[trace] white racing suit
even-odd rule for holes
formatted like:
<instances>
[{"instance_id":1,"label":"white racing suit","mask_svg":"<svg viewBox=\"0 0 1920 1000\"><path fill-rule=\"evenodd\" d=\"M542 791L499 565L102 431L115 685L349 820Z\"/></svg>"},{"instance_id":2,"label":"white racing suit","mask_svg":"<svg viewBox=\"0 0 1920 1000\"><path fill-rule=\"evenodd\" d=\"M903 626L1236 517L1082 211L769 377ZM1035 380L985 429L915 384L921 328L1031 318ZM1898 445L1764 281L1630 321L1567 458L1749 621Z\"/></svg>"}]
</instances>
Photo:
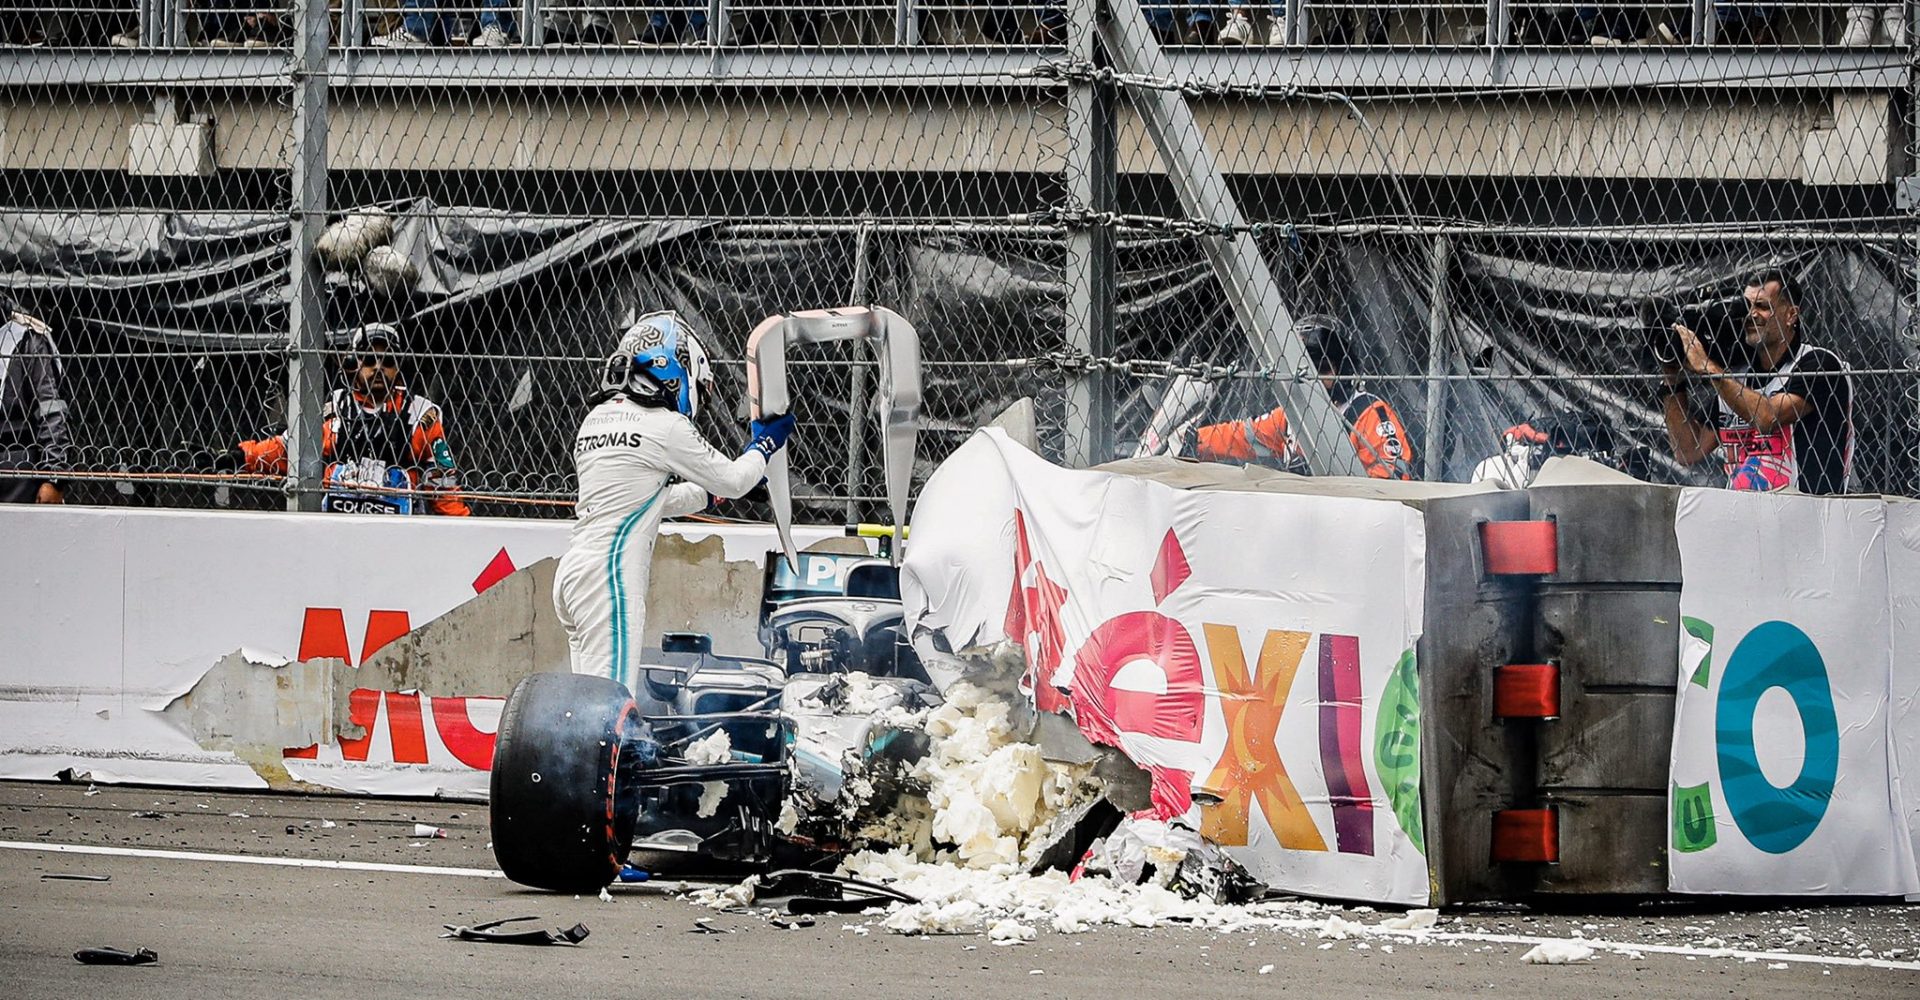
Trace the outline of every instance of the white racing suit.
<instances>
[{"instance_id":1,"label":"white racing suit","mask_svg":"<svg viewBox=\"0 0 1920 1000\"><path fill-rule=\"evenodd\" d=\"M687 418L674 410L641 406L618 395L593 407L577 433L573 453L578 482L577 521L556 575L554 599L559 620L567 632L573 672L599 675L633 686L645 644L646 596L655 541L662 518L697 512L707 506L709 494L732 498L746 494L764 478L767 462L765 451L751 447L737 459L729 459L709 445ZM686 480L669 486L670 476Z\"/></svg>"}]
</instances>

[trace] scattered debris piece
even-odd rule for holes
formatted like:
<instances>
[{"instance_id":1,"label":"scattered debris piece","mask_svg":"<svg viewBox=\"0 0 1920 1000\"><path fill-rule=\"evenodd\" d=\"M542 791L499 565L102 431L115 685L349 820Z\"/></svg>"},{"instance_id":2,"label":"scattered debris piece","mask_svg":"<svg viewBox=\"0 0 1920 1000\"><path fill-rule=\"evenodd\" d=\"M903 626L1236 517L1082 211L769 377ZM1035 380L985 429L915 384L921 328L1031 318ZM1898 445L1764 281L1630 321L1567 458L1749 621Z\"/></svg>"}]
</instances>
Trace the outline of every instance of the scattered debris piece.
<instances>
[{"instance_id":1,"label":"scattered debris piece","mask_svg":"<svg viewBox=\"0 0 1920 1000\"><path fill-rule=\"evenodd\" d=\"M289 835L296 835L299 829L295 826L290 824L285 827L285 833Z\"/></svg>"},{"instance_id":2,"label":"scattered debris piece","mask_svg":"<svg viewBox=\"0 0 1920 1000\"><path fill-rule=\"evenodd\" d=\"M538 916L521 916L490 921L470 926L460 925L443 925L445 931L440 937L478 942L531 945L576 945L591 933L583 923L561 930L540 929L505 931L495 929L505 924L536 920Z\"/></svg>"},{"instance_id":3,"label":"scattered debris piece","mask_svg":"<svg viewBox=\"0 0 1920 1000\"><path fill-rule=\"evenodd\" d=\"M919 901L913 896L878 883L850 877L799 870L782 870L757 877L750 900L788 897L787 912L794 915L831 913L855 913L896 903L911 904Z\"/></svg>"},{"instance_id":4,"label":"scattered debris piece","mask_svg":"<svg viewBox=\"0 0 1920 1000\"><path fill-rule=\"evenodd\" d=\"M158 957L154 951L143 947L130 951L109 947L84 948L73 953L75 960L83 964L96 965L138 965L156 962Z\"/></svg>"},{"instance_id":5,"label":"scattered debris piece","mask_svg":"<svg viewBox=\"0 0 1920 1000\"><path fill-rule=\"evenodd\" d=\"M1408 910L1404 915L1387 919L1377 924L1378 928L1389 930L1423 930L1432 929L1437 924L1438 910L1430 908Z\"/></svg>"},{"instance_id":6,"label":"scattered debris piece","mask_svg":"<svg viewBox=\"0 0 1920 1000\"><path fill-rule=\"evenodd\" d=\"M166 818L166 814L157 811L149 810L142 810L131 813L131 818L154 819L162 819Z\"/></svg>"},{"instance_id":7,"label":"scattered debris piece","mask_svg":"<svg viewBox=\"0 0 1920 1000\"><path fill-rule=\"evenodd\" d=\"M1587 962L1591 960L1595 952L1592 947L1572 940L1543 942L1527 952L1522 956L1521 961L1527 964L1561 965Z\"/></svg>"},{"instance_id":8,"label":"scattered debris piece","mask_svg":"<svg viewBox=\"0 0 1920 1000\"><path fill-rule=\"evenodd\" d=\"M226 814L229 818L240 818L244 819L251 818L249 814L243 811L233 811Z\"/></svg>"},{"instance_id":9,"label":"scattered debris piece","mask_svg":"<svg viewBox=\"0 0 1920 1000\"><path fill-rule=\"evenodd\" d=\"M45 873L40 876L40 880L63 880L97 882L106 882L111 880L111 875L71 873Z\"/></svg>"},{"instance_id":10,"label":"scattered debris piece","mask_svg":"<svg viewBox=\"0 0 1920 1000\"><path fill-rule=\"evenodd\" d=\"M599 892L598 897L601 902L612 902L613 898L609 891L604 887L602 887Z\"/></svg>"},{"instance_id":11,"label":"scattered debris piece","mask_svg":"<svg viewBox=\"0 0 1920 1000\"><path fill-rule=\"evenodd\" d=\"M728 934L735 933L733 929L713 927L712 918L696 918L692 932L707 934Z\"/></svg>"},{"instance_id":12,"label":"scattered debris piece","mask_svg":"<svg viewBox=\"0 0 1920 1000\"><path fill-rule=\"evenodd\" d=\"M773 926L783 929L790 930L814 927L815 922L811 917L803 916L783 916L777 915L769 919Z\"/></svg>"},{"instance_id":13,"label":"scattered debris piece","mask_svg":"<svg viewBox=\"0 0 1920 1000\"><path fill-rule=\"evenodd\" d=\"M989 939L995 946L1018 946L1034 941L1038 935L1035 928L1010 918L1003 918L992 925L988 932Z\"/></svg>"},{"instance_id":14,"label":"scattered debris piece","mask_svg":"<svg viewBox=\"0 0 1920 1000\"><path fill-rule=\"evenodd\" d=\"M89 797L100 794L100 790L95 786L89 785L88 789L83 794Z\"/></svg>"},{"instance_id":15,"label":"scattered debris piece","mask_svg":"<svg viewBox=\"0 0 1920 1000\"><path fill-rule=\"evenodd\" d=\"M448 835L447 831L439 827L422 823L415 823L411 836L415 838L446 839Z\"/></svg>"}]
</instances>

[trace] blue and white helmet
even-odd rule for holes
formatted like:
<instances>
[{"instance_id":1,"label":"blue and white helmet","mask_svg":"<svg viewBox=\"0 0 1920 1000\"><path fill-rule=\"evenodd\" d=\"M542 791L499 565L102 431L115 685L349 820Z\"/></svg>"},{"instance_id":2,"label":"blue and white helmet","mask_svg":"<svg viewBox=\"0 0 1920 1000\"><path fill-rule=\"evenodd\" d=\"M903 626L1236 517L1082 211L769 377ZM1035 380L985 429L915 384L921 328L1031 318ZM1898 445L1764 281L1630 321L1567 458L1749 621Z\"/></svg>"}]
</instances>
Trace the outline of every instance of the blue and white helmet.
<instances>
[{"instance_id":1,"label":"blue and white helmet","mask_svg":"<svg viewBox=\"0 0 1920 1000\"><path fill-rule=\"evenodd\" d=\"M692 325L675 311L658 311L640 317L624 333L614 354L609 357L602 378L601 391L623 393L642 403L672 408L691 419L696 418L701 401L715 393L712 369L706 352Z\"/></svg>"}]
</instances>

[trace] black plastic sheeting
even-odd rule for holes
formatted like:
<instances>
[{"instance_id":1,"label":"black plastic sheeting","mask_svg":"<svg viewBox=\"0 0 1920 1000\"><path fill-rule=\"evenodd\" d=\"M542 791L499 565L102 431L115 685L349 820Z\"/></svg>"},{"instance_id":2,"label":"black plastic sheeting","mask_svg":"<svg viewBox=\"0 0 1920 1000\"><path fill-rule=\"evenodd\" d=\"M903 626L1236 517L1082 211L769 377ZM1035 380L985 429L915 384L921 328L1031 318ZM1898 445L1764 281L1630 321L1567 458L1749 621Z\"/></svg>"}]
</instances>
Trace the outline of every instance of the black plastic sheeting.
<instances>
[{"instance_id":1,"label":"black plastic sheeting","mask_svg":"<svg viewBox=\"0 0 1920 1000\"><path fill-rule=\"evenodd\" d=\"M854 225L789 231L706 222L531 217L415 201L388 205L397 222L393 243L421 272L412 295L388 299L341 275L328 275L328 318L336 345L361 321L396 322L408 340L410 384L443 405L469 489L565 498L571 485L567 446L602 357L629 319L653 308L677 308L708 330L721 358L736 360L748 330L773 312L850 302L863 280L866 300L899 310L922 331L926 389L921 476L977 426L1023 395L1039 401L1045 445L1057 449L1066 376L1050 366L1006 363L1061 352L1066 328L1065 240L1045 234L872 231L863 238ZM1860 369L1908 369L1918 358L1905 317L1916 261L1898 244L1666 243L1574 239L1455 237L1447 287L1452 319L1441 343L1447 374L1443 461L1428 466L1430 478L1464 479L1510 424L1569 407L1599 416L1659 457L1666 453L1637 306L1647 295L1732 295L1752 267L1785 266L1800 278L1806 333ZM269 214L45 214L0 216L0 283L55 326L67 365L80 456L89 467L178 472L180 441L228 441L277 429L285 383L286 220ZM1428 392L1431 237L1295 237L1272 240L1268 256L1292 309L1343 315L1354 329L1356 363L1424 441ZM1254 365L1197 244L1186 239L1120 239L1117 254L1117 357ZM858 460L848 456L855 354L842 352L797 372L796 488L823 516L840 516L839 496L881 494L877 437L870 432ZM1911 493L1920 420L1919 376L1905 373L1857 377L1856 487ZM1129 453L1165 382L1114 374L1116 457ZM1224 383L1206 416L1247 416L1272 406L1272 385L1253 378ZM720 443L741 441L745 404L706 415L707 432ZM1712 482L1711 470L1685 471L1655 460L1655 478ZM740 399L744 369L722 363L723 398ZM481 503L481 512L566 514L564 509ZM170 502L206 502L190 492Z\"/></svg>"}]
</instances>

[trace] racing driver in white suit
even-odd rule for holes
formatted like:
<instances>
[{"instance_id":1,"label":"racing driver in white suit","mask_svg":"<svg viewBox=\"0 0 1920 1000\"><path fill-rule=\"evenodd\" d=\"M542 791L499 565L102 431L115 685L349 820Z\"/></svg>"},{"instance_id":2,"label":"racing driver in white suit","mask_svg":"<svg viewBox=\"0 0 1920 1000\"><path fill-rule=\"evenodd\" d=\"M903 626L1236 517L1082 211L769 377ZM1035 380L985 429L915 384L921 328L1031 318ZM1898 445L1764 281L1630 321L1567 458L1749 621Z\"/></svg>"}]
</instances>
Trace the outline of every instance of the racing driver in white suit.
<instances>
[{"instance_id":1,"label":"racing driver in white suit","mask_svg":"<svg viewBox=\"0 0 1920 1000\"><path fill-rule=\"evenodd\" d=\"M703 439L692 420L714 393L710 362L692 326L675 312L665 311L644 315L627 330L605 367L595 403L576 435L573 453L578 482L577 520L555 578L555 605L568 637L573 672L605 676L633 687L644 642L647 594L653 548L662 518L696 512L708 506L709 495L736 499L763 481L768 459L785 444L795 423L790 414L752 421L749 447L737 459L728 459Z\"/></svg>"}]
</instances>

